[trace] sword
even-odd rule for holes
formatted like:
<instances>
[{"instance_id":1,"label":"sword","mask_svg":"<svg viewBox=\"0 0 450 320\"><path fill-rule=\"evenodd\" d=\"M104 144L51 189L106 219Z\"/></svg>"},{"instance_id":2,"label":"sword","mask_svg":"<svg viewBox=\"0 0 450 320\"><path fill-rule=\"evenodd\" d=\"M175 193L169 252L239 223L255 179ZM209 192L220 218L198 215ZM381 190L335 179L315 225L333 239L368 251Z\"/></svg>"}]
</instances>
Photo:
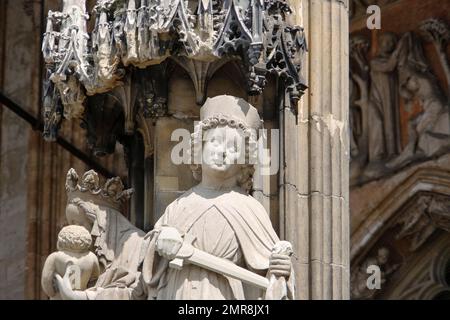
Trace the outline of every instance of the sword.
<instances>
[{"instance_id":1,"label":"sword","mask_svg":"<svg viewBox=\"0 0 450 320\"><path fill-rule=\"evenodd\" d=\"M184 237L184 241L175 258L169 262L169 267L176 269L181 270L185 263L195 265L230 277L265 290L269 287L269 280L264 277L238 266L230 261L213 255L193 247L192 244L195 239L187 233Z\"/></svg>"}]
</instances>

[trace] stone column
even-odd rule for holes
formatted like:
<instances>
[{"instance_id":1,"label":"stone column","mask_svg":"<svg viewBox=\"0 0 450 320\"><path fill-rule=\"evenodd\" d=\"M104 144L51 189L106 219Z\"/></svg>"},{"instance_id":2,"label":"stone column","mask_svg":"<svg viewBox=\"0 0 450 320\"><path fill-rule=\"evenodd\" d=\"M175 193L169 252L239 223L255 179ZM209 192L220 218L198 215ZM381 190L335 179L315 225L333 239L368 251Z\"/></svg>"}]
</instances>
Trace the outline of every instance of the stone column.
<instances>
[{"instance_id":1,"label":"stone column","mask_svg":"<svg viewBox=\"0 0 450 320\"><path fill-rule=\"evenodd\" d=\"M286 108L284 112L284 126L289 129L284 136L284 168L280 194L284 193L282 208L280 208L282 236L293 243L299 260L294 260L297 278L297 299L349 299L349 208L348 204L349 160L349 148L348 125L349 65L348 0L290 0L295 19L293 23L304 27L309 49L303 69L309 88L299 104L296 118ZM292 130L298 132L296 136L288 133Z\"/></svg>"}]
</instances>

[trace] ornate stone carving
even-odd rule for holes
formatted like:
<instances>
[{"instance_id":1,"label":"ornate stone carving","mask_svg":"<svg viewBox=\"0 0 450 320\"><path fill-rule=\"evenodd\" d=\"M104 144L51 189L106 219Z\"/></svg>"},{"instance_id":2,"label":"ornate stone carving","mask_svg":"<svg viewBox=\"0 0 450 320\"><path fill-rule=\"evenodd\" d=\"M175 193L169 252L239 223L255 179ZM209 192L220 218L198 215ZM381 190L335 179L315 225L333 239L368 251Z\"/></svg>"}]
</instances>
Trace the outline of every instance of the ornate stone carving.
<instances>
[{"instance_id":1,"label":"ornate stone carving","mask_svg":"<svg viewBox=\"0 0 450 320\"><path fill-rule=\"evenodd\" d=\"M52 71L48 78L53 82L58 89L64 106L64 114L66 118L80 117L84 109L83 104L85 97L81 83L90 88L92 79L90 72L90 65L88 61L88 42L89 36L87 32L86 21L88 17L86 10L85 0L64 0L62 12L49 12L48 16L46 32L44 36L42 50L44 55L44 59L48 66L48 70ZM59 31L55 31L55 27L59 27Z\"/></svg>"},{"instance_id":2,"label":"ornate stone carving","mask_svg":"<svg viewBox=\"0 0 450 320\"><path fill-rule=\"evenodd\" d=\"M294 107L306 88L305 80L300 75L303 55L306 50L306 42L302 27L288 25L285 18L292 12L284 0L253 0L248 2L209 0L140 0L98 0L94 8L95 26L91 35L86 32L86 0L63 0L62 12L49 12L47 26L42 49L48 70L48 78L58 90L47 90L45 99L54 100L61 96L65 119L79 118L83 116L87 96L120 90L128 85L127 78L135 68L145 68L163 63L167 58L172 57L186 69L195 84L198 105L203 103L208 80L219 66L229 59L239 60L242 65L248 84L247 92L251 95L261 94L266 82L266 75L273 72L282 80ZM161 97L158 92L151 103L152 107L143 115L154 116L164 113L165 97ZM134 105L125 105L125 134L130 134L132 125L135 119ZM57 130L51 119L45 119L47 126ZM56 105L54 105L49 114L56 114ZM161 70L153 69L157 74L149 77L159 76ZM132 77L131 84L137 80Z\"/></svg>"},{"instance_id":3,"label":"ornate stone carving","mask_svg":"<svg viewBox=\"0 0 450 320\"><path fill-rule=\"evenodd\" d=\"M307 50L306 39L302 27L285 25L284 16L291 13L291 10L284 1L275 1L271 0L267 9L269 13L269 19L266 20L266 56L264 60L268 71L277 75L285 81L285 85L293 101L294 106L303 93L306 88L306 81L302 76L301 72L303 56ZM263 78L261 74L258 75L258 65L263 68L260 64L256 64L255 69L257 77L253 85L259 94L265 84L261 81Z\"/></svg>"},{"instance_id":4,"label":"ornate stone carving","mask_svg":"<svg viewBox=\"0 0 450 320\"><path fill-rule=\"evenodd\" d=\"M399 276L393 282L389 291L384 293L380 298L384 299L413 300L433 300L448 299L448 294L450 287L448 276L448 269L450 261L449 238L447 235L443 234L436 238L430 245L419 253L408 257L409 263L403 266L399 272Z\"/></svg>"},{"instance_id":5,"label":"ornate stone carving","mask_svg":"<svg viewBox=\"0 0 450 320\"><path fill-rule=\"evenodd\" d=\"M397 42L396 35L389 33L380 34L379 42L379 51L375 57L367 62L367 43L359 36L352 41L351 66L351 78L354 82L351 104L353 133L351 154L352 158L351 184L362 183L396 171L414 161L421 161L450 152L450 115L448 107L448 101L424 55L421 39L412 32L407 32ZM422 24L422 30L433 43L438 51L443 70L447 73L448 61L446 54L446 42L448 32L444 23L429 19ZM401 149L400 138L400 121L399 116L401 99L407 111L411 112L413 104L419 103L423 110L408 120L408 143Z\"/></svg>"},{"instance_id":6,"label":"ornate stone carving","mask_svg":"<svg viewBox=\"0 0 450 320\"><path fill-rule=\"evenodd\" d=\"M380 247L377 251L377 256L368 257L360 266L358 266L356 271L352 272L351 281L351 295L352 299L369 299L373 298L377 294L377 290L373 289L369 289L367 285L367 280L370 274L368 274L367 270L369 266L373 265L379 267L381 272L381 285L385 284L391 274L399 268L399 264L392 264L390 257L390 250L385 247Z\"/></svg>"},{"instance_id":7,"label":"ornate stone carving","mask_svg":"<svg viewBox=\"0 0 450 320\"><path fill-rule=\"evenodd\" d=\"M192 169L200 183L169 205L153 230L145 236L143 232L131 225L120 213L124 201L129 198L132 190L125 190L119 178L110 179L101 187L98 175L92 170L85 173L80 180L74 169L69 170L66 181L68 200L65 214L70 225L67 230L86 230L71 237L85 249L91 235L94 239L94 252L99 261L100 271L97 280L93 286L86 288L86 280L82 286L75 287L71 281L71 270L61 269L55 274L49 266L43 275L43 284L51 296L59 295L63 299L231 299L294 299L294 275L291 261L292 245L285 241L280 241L263 206L248 194L254 169L252 163L236 164L237 159L250 159L255 137L251 134L263 124L256 109L243 100L230 96L220 96L207 100L201 111L201 120L193 137L193 145L203 148L200 164L193 164ZM49 256L47 265L51 265L60 252ZM229 148L230 139L236 139L235 147ZM206 277L208 281L198 281ZM247 146L240 148L242 142Z\"/></svg>"},{"instance_id":8,"label":"ornate stone carving","mask_svg":"<svg viewBox=\"0 0 450 320\"><path fill-rule=\"evenodd\" d=\"M381 290L376 290L376 298L387 299L393 298L397 299L404 294L413 297L423 295L407 283L423 282L417 278L416 270L412 274L411 269L421 269L425 261L421 259L428 255L435 259L437 251L436 242L444 240L448 249L449 234L450 190L450 173L446 169L439 166L442 162L437 165L418 164L385 180L378 182L378 188L384 189L388 196L379 198L376 202L369 202L365 203L366 212L358 213L366 217L354 229L352 236L352 277L360 277L360 291L364 292L365 288L363 279L367 280L369 276L361 267L367 258L375 255L378 248L385 247L389 248L391 252L392 264L400 264L399 269L392 274L386 284L381 286ZM367 193L371 186L366 184L364 192ZM431 293L426 295L427 299L434 297ZM401 289L397 289L398 284L402 284Z\"/></svg>"},{"instance_id":9,"label":"ornate stone carving","mask_svg":"<svg viewBox=\"0 0 450 320\"><path fill-rule=\"evenodd\" d=\"M437 52L448 83L448 88L447 92L450 92L450 64L446 53L446 49L450 40L450 33L449 26L444 22L440 20L434 19L429 19L422 22L420 28L423 32L426 40L432 42Z\"/></svg>"},{"instance_id":10,"label":"ornate stone carving","mask_svg":"<svg viewBox=\"0 0 450 320\"><path fill-rule=\"evenodd\" d=\"M395 238L402 239L408 236L410 243L409 251L415 251L424 244L429 237L438 229L442 229L450 232L450 199L448 196L438 195L426 195L419 197L413 209L404 213L400 218L398 222L401 226L401 229Z\"/></svg>"},{"instance_id":11,"label":"ornate stone carving","mask_svg":"<svg viewBox=\"0 0 450 320\"><path fill-rule=\"evenodd\" d=\"M369 99L369 66L366 58L369 46L369 42L365 37L359 36L355 36L350 39L350 95L350 123L351 133L350 137L351 159L351 171L350 175L351 179L355 179L361 174L361 170L367 162L368 152L367 148L368 146L369 119L368 114L370 100Z\"/></svg>"},{"instance_id":12,"label":"ornate stone carving","mask_svg":"<svg viewBox=\"0 0 450 320\"><path fill-rule=\"evenodd\" d=\"M169 63L164 63L157 65L151 66L146 69L141 69L135 70L135 80L138 85L137 94L137 98L138 108L146 118L155 118L167 115L168 89L168 81L167 76L171 67Z\"/></svg>"},{"instance_id":13,"label":"ornate stone carving","mask_svg":"<svg viewBox=\"0 0 450 320\"><path fill-rule=\"evenodd\" d=\"M412 103L413 99L418 99L423 107L423 112L416 116L410 119L408 129L409 139L408 143L399 156L388 163L387 166L391 168L398 168L417 159L427 158L450 151L450 113L447 100L435 77L426 63L423 55L421 46L412 33L408 33L402 39L403 43L410 48L409 54L405 56L398 66L400 82L401 94L408 105Z\"/></svg>"},{"instance_id":14,"label":"ornate stone carving","mask_svg":"<svg viewBox=\"0 0 450 320\"><path fill-rule=\"evenodd\" d=\"M63 118L63 108L59 92L56 88L54 84L49 78L49 74L51 74L51 70L47 70L48 75L43 85L43 112L42 116L44 123L43 137L47 141L56 141L58 131L61 125Z\"/></svg>"},{"instance_id":15,"label":"ornate stone carving","mask_svg":"<svg viewBox=\"0 0 450 320\"><path fill-rule=\"evenodd\" d=\"M369 164L375 163L390 158L399 153L400 147L399 125L400 125L399 113L398 90L398 81L395 73L399 55L401 52L402 47L397 45L397 38L395 34L391 33L383 33L380 37L378 42L379 48L378 53L374 58L370 60L370 77L371 81L370 94L370 103L368 113L371 120L369 126Z\"/></svg>"}]
</instances>

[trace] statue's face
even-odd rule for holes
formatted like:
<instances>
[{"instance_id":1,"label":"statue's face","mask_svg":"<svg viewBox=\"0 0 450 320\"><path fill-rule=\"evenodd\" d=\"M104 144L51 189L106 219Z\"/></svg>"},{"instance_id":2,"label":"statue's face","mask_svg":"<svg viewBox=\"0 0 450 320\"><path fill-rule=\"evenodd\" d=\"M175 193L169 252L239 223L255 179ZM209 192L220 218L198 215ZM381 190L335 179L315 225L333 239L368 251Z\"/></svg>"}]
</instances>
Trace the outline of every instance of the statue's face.
<instances>
[{"instance_id":1,"label":"statue's face","mask_svg":"<svg viewBox=\"0 0 450 320\"><path fill-rule=\"evenodd\" d=\"M409 78L406 83L406 87L409 91L414 92L418 90L419 88L420 87L416 77L413 76Z\"/></svg>"},{"instance_id":2,"label":"statue's face","mask_svg":"<svg viewBox=\"0 0 450 320\"><path fill-rule=\"evenodd\" d=\"M227 178L237 175L240 170L240 164L244 164L245 160L245 140L241 131L227 126L219 126L219 127L208 130L205 134L202 153L202 170L205 174L209 174L226 179Z\"/></svg>"},{"instance_id":3,"label":"statue's face","mask_svg":"<svg viewBox=\"0 0 450 320\"><path fill-rule=\"evenodd\" d=\"M380 248L378 252L378 263L382 265L386 264L388 262L389 256L389 251L385 248Z\"/></svg>"},{"instance_id":4,"label":"statue's face","mask_svg":"<svg viewBox=\"0 0 450 320\"><path fill-rule=\"evenodd\" d=\"M93 225L92 221L91 221L85 213L82 208L81 208L77 205L73 203L68 203L66 207L66 217L69 224L70 225L76 225L85 227L86 229L90 231L92 229Z\"/></svg>"},{"instance_id":5,"label":"statue's face","mask_svg":"<svg viewBox=\"0 0 450 320\"><path fill-rule=\"evenodd\" d=\"M385 34L386 35L382 35L380 39L380 52L386 54L392 53L394 50L396 45L396 41L395 40L391 35Z\"/></svg>"}]
</instances>

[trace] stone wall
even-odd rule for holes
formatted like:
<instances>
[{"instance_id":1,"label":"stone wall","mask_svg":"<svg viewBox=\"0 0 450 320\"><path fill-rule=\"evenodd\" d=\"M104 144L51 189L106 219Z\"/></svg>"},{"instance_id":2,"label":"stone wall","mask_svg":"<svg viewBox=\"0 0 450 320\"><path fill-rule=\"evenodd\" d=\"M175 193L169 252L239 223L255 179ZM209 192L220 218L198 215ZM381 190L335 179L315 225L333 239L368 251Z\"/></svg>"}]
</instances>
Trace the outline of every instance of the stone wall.
<instances>
[{"instance_id":1,"label":"stone wall","mask_svg":"<svg viewBox=\"0 0 450 320\"><path fill-rule=\"evenodd\" d=\"M30 129L27 124L7 109L3 107L0 111L1 126L0 187L0 299L25 299L25 288L27 224L27 170ZM1 84L1 90L18 103L24 106L30 111L37 100L37 79L36 74L39 57L35 55L38 44L39 30L36 26L36 18L33 14L32 6L25 6L26 1L9 5L8 1L2 1L0 8L0 23L6 27L0 29L2 42L2 54L0 74Z\"/></svg>"},{"instance_id":2,"label":"stone wall","mask_svg":"<svg viewBox=\"0 0 450 320\"><path fill-rule=\"evenodd\" d=\"M87 169L86 165L57 144L43 141L41 132L32 130L27 123L2 105L0 111L0 178L0 299L34 299L45 298L41 291L40 278L43 263L50 252L54 251L56 246L56 236L62 226L66 224L64 209L66 198L64 187L65 175L71 166L80 172ZM41 50L41 38L44 28L42 13L59 8L60 0L46 0L41 2L26 0L0 2L0 90L30 113L37 118L41 118L41 76L43 64ZM91 154L86 145L86 132L80 128L80 123L75 122L63 125L59 134L85 154ZM123 147L116 145L116 154L96 160L99 164L125 179L127 174Z\"/></svg>"}]
</instances>

